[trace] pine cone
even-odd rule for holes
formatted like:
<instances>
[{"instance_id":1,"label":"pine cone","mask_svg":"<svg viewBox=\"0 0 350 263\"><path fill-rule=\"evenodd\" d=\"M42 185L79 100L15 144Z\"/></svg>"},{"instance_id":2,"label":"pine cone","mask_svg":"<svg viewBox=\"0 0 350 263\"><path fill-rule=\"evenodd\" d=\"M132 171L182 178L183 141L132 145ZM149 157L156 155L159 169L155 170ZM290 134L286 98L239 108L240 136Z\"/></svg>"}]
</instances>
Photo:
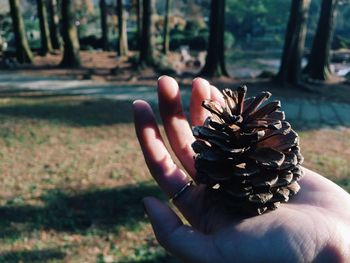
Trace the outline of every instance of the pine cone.
<instances>
[{"instance_id":1,"label":"pine cone","mask_svg":"<svg viewBox=\"0 0 350 263\"><path fill-rule=\"evenodd\" d=\"M243 86L234 91L227 89L223 90L223 95L226 105L222 107L217 101L206 100L201 105L213 114L205 120L204 126L193 127L193 133L197 140L191 145L196 153L195 164L199 183L206 184L210 199L216 203L221 205L230 213L250 215L257 215L277 208L281 202L286 202L299 191L300 187L297 182L302 176L303 172L300 166L303 161L303 157L300 153L298 134L292 129L290 124L286 121L284 112L280 110L280 101L272 101L261 106L272 94L268 92L261 92L258 96L245 99L247 87Z\"/></svg>"}]
</instances>

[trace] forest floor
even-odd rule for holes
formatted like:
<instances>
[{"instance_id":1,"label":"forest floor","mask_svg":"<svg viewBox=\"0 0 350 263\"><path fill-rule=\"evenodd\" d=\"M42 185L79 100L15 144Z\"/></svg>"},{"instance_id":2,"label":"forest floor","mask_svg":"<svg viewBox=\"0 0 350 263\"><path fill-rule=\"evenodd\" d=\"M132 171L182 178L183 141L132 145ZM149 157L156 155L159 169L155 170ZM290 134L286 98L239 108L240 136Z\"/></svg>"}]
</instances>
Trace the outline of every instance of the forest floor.
<instances>
[{"instance_id":1,"label":"forest floor","mask_svg":"<svg viewBox=\"0 0 350 263\"><path fill-rule=\"evenodd\" d=\"M177 262L157 244L140 202L144 196L154 195L166 200L150 177L134 133L131 104L135 98L142 98L151 102L157 113L155 88L157 75L151 71L135 72L125 66L119 66L118 72L110 72L119 65L113 53L96 54L83 52L84 69L75 70L62 70L54 67L59 61L58 54L48 59L36 58L37 68L17 69L0 73L0 229L0 262ZM249 80L217 79L212 82L219 87L235 86L242 82L247 83L251 93L261 90L271 90L277 99L281 99L288 118L300 134L302 151L305 158L305 166L321 173L350 192L350 122L349 118L350 102L347 97L348 85L322 87L328 91L313 92L295 91L291 87L283 89L265 80ZM176 77L181 83L184 105L188 104L192 75ZM51 61L52 68L46 69L47 61Z\"/></svg>"},{"instance_id":2,"label":"forest floor","mask_svg":"<svg viewBox=\"0 0 350 263\"><path fill-rule=\"evenodd\" d=\"M39 56L35 56L34 65L11 65L0 70L1 76L7 76L9 80L23 79L28 78L36 78L42 80L79 80L101 84L105 83L119 87L124 87L128 86L132 87L139 86L155 87L158 77L167 73L176 78L182 88L186 89L190 88L192 80L200 71L200 67L188 66L181 62L181 57L179 53L173 52L167 57L167 61L172 65L174 72L166 72L169 70L163 70L163 72L157 72L151 69L139 69L133 66L136 61L136 54L131 53L129 59L117 57L115 52L90 51L81 51L82 68L76 69L62 69L57 66L61 59L61 54L58 52L43 57ZM273 94L287 97L304 98L321 98L326 100L350 102L350 85L349 81L341 82L339 78L335 78L336 82L332 83L319 83L305 84L306 89L298 89L292 86L286 86L284 87L277 83L272 82L269 78L258 78L259 75L267 71L269 76L276 68L276 59L245 58L240 56L236 61L230 61L227 67L232 78L223 77L210 79L211 83L221 89L235 87L242 84L246 84L251 92L253 94L261 90L270 90ZM0 79L0 81L4 82L6 79ZM0 91L3 92L3 84ZM192 58L196 58L195 54Z\"/></svg>"}]
</instances>

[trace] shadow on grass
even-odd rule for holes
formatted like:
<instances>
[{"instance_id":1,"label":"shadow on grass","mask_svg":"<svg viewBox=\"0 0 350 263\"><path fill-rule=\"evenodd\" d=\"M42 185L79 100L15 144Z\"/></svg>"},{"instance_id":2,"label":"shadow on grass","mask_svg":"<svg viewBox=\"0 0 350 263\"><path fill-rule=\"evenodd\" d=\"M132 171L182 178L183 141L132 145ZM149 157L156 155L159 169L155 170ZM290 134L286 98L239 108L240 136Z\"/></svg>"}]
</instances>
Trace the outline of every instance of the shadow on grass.
<instances>
[{"instance_id":1,"label":"shadow on grass","mask_svg":"<svg viewBox=\"0 0 350 263\"><path fill-rule=\"evenodd\" d=\"M15 105L9 105L0 107L0 115L7 116L13 118L23 118L47 120L55 122L61 122L75 126L94 126L109 125L121 123L129 123L133 121L132 112L132 101L115 101L104 99L100 99L98 100L84 100L58 101L60 102L55 101L42 103L24 104L19 103Z\"/></svg>"},{"instance_id":2,"label":"shadow on grass","mask_svg":"<svg viewBox=\"0 0 350 263\"><path fill-rule=\"evenodd\" d=\"M16 235L16 229L11 233L12 226L18 223L24 226L24 230L29 232L38 229L53 229L57 231L73 232L78 233L88 233L105 234L110 231L118 231L119 227L123 226L129 229L137 228L140 222L145 220L144 213L141 202L142 198L151 195L160 197L160 191L158 187L146 184L148 185L128 186L116 189L92 190L74 195L66 194L58 190L48 192L42 199L44 202L44 206L37 206L27 205L17 206L9 205L0 207L0 226L8 230L0 235L4 238L11 238L12 233ZM10 236L3 236L7 233Z\"/></svg>"},{"instance_id":3,"label":"shadow on grass","mask_svg":"<svg viewBox=\"0 0 350 263\"><path fill-rule=\"evenodd\" d=\"M150 259L138 260L137 263L180 263L180 261L179 261L173 257L169 255L166 255L162 256L154 257ZM130 261L122 261L118 263L133 263L136 261L132 260L128 260Z\"/></svg>"},{"instance_id":4,"label":"shadow on grass","mask_svg":"<svg viewBox=\"0 0 350 263\"><path fill-rule=\"evenodd\" d=\"M63 259L65 256L65 254L55 249L49 249L47 250L28 250L9 252L0 253L0 262L12 263L25 262L35 263L44 262L50 262L48 261Z\"/></svg>"}]
</instances>

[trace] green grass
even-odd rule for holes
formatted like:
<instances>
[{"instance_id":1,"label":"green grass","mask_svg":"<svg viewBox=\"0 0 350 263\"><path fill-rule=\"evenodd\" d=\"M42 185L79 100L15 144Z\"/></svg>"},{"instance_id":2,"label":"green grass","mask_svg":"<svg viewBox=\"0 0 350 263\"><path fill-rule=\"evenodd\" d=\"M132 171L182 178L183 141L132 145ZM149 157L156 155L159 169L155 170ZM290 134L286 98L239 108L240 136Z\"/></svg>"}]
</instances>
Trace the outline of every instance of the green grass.
<instances>
[{"instance_id":1,"label":"green grass","mask_svg":"<svg viewBox=\"0 0 350 263\"><path fill-rule=\"evenodd\" d=\"M132 121L131 102L118 102L106 100L91 100L79 97L41 97L37 98L8 98L0 100L0 230L0 262L162 262L177 262L162 249L155 240L151 227L144 215L141 200L144 196L152 195L164 198L161 192L151 179L136 139ZM301 140L306 161L305 165L325 175L350 191L349 167L350 155L347 151L350 147L350 129L343 129L310 130L301 132Z\"/></svg>"}]
</instances>

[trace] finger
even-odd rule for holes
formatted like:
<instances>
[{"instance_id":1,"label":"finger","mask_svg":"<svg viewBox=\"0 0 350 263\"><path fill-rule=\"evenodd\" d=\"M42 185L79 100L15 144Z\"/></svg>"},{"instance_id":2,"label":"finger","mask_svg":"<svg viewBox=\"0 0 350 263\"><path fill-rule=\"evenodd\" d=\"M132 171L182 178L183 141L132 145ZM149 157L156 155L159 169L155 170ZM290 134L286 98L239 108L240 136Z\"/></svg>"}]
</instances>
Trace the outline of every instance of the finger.
<instances>
[{"instance_id":1,"label":"finger","mask_svg":"<svg viewBox=\"0 0 350 263\"><path fill-rule=\"evenodd\" d=\"M193 156L195 155L191 145L194 141L191 129L186 119L182 106L179 88L177 83L172 77L164 76L158 80L158 88L159 108L166 133L173 151L185 169L191 177L195 179L195 172Z\"/></svg>"},{"instance_id":2,"label":"finger","mask_svg":"<svg viewBox=\"0 0 350 263\"><path fill-rule=\"evenodd\" d=\"M182 189L187 184L189 180L183 171L176 166L172 159L163 142L152 111L149 105L143 101L135 101L134 103L135 127L138 139L140 143L146 163L153 177L168 198L172 197ZM192 225L197 226L198 224L198 215L202 209L201 204L204 192L202 187L193 186L186 187L186 188L174 202L174 203L185 217ZM199 203L194 206L194 200Z\"/></svg>"},{"instance_id":3,"label":"finger","mask_svg":"<svg viewBox=\"0 0 350 263\"><path fill-rule=\"evenodd\" d=\"M224 99L222 94L215 86L211 85L210 88L211 99L217 101L223 106L224 106L225 102L224 104Z\"/></svg>"},{"instance_id":4,"label":"finger","mask_svg":"<svg viewBox=\"0 0 350 263\"><path fill-rule=\"evenodd\" d=\"M162 246L178 258L183 262L222 262L216 251L210 236L202 234L191 227L184 225L180 219L170 208L154 198L148 197L143 200L146 212L150 220L157 239Z\"/></svg>"},{"instance_id":5,"label":"finger","mask_svg":"<svg viewBox=\"0 0 350 263\"><path fill-rule=\"evenodd\" d=\"M197 78L192 81L192 91L190 105L190 114L191 122L192 126L196 126L203 125L204 121L208 117L209 113L203 106L202 108L202 103L203 101L211 98L211 90L209 82L204 79L201 78Z\"/></svg>"},{"instance_id":6,"label":"finger","mask_svg":"<svg viewBox=\"0 0 350 263\"><path fill-rule=\"evenodd\" d=\"M135 127L136 133L142 149L145 160L150 171L157 183L169 198L173 196L177 192L189 181L185 173L179 169L173 161L165 146L155 120L153 112L149 104L143 101L135 101L133 105L134 111Z\"/></svg>"}]
</instances>

